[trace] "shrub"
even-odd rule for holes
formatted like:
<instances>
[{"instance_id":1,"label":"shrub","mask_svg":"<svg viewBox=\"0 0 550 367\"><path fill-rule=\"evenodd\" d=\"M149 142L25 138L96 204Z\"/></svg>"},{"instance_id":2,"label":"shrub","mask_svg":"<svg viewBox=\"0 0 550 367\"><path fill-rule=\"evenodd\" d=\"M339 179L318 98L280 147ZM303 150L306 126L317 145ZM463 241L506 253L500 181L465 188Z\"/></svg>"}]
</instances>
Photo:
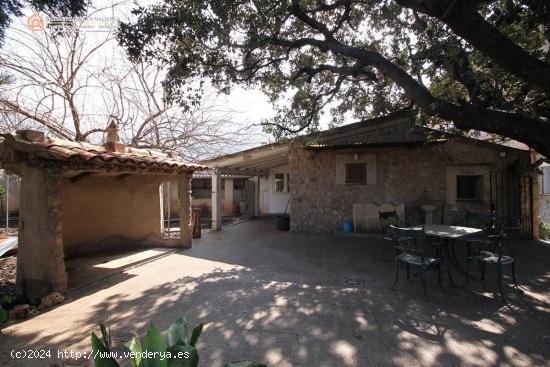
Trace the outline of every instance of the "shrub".
<instances>
[{"instance_id":1,"label":"shrub","mask_svg":"<svg viewBox=\"0 0 550 367\"><path fill-rule=\"evenodd\" d=\"M549 239L550 239L550 225L541 222L539 228L539 237L544 240Z\"/></svg>"},{"instance_id":2,"label":"shrub","mask_svg":"<svg viewBox=\"0 0 550 367\"><path fill-rule=\"evenodd\" d=\"M9 295L3 295L0 299L0 325L1 325L7 321L8 316L8 312L6 308L3 307L9 306L13 301L13 298Z\"/></svg>"},{"instance_id":3,"label":"shrub","mask_svg":"<svg viewBox=\"0 0 550 367\"><path fill-rule=\"evenodd\" d=\"M180 318L169 327L167 346L160 332L151 324L148 329L147 333L142 342L137 334L124 346L132 353L131 364L136 367L197 367L199 360L198 352L195 346L202 332L203 324L199 325L193 329L189 336L187 322L185 318ZM100 322L99 324L102 336L101 341L93 331L91 335L92 354L95 367L118 367L120 366L110 353L112 344L110 333L104 323ZM266 365L248 361L240 361L228 363L223 367L268 367Z\"/></svg>"}]
</instances>

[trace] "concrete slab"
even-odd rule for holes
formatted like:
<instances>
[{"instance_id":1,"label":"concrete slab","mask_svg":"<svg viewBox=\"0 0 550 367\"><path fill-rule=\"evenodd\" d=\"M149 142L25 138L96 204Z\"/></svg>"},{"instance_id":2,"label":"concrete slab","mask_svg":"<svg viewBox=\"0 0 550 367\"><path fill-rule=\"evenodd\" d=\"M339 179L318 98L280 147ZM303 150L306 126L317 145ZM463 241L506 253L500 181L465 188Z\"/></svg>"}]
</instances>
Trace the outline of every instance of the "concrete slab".
<instances>
[{"instance_id":1,"label":"concrete slab","mask_svg":"<svg viewBox=\"0 0 550 367\"><path fill-rule=\"evenodd\" d=\"M381 259L383 242L374 238L337 238L333 236L277 232L271 219L251 221L216 232L206 234L194 243L192 249L179 252L125 270L120 274L68 294L70 299L66 304L24 322L3 329L0 338L0 366L51 366L54 360L12 359L10 350L37 349L89 351L89 332L99 320L108 320L115 335L127 335L134 330L143 333L150 321L163 331L178 317L186 315L191 325L204 322L204 333L198 345L202 366L217 367L231 360L246 358L262 361L271 366L359 367L368 366L483 366L494 365L517 366L547 366L550 359L550 266L550 246L541 242L525 242L518 251L518 280L524 292L513 290L506 279L510 308L506 306L491 293L496 288L495 271L489 268L485 283L473 281L468 288L449 289L445 292L438 289L435 273L429 279L430 302L423 300L419 279L413 275L407 282L403 273L396 290L391 290L394 269L391 255ZM357 287L344 283L345 278L362 280ZM462 285L464 279L455 274L457 281Z\"/></svg>"},{"instance_id":2,"label":"concrete slab","mask_svg":"<svg viewBox=\"0 0 550 367\"><path fill-rule=\"evenodd\" d=\"M179 251L178 249L162 248L152 248L144 250L123 251L99 254L76 258L71 259L66 261L66 270L68 274L68 286L70 290L82 288L112 276L123 273L130 268L142 265L149 262Z\"/></svg>"}]
</instances>

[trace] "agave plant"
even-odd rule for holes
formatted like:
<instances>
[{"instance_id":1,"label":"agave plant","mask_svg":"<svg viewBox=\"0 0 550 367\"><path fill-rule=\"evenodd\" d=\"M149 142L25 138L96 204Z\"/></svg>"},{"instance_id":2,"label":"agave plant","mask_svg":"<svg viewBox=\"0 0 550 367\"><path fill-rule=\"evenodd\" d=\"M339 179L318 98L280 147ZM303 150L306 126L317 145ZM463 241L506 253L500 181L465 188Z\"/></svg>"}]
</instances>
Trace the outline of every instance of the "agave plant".
<instances>
[{"instance_id":1,"label":"agave plant","mask_svg":"<svg viewBox=\"0 0 550 367\"><path fill-rule=\"evenodd\" d=\"M188 331L188 325L185 318L180 318L169 326L167 344L158 330L151 323L142 342L137 334L125 344L132 358L130 362L136 367L197 367L199 362L199 357L198 352L195 346L202 332L203 324L197 325L189 335ZM95 367L121 367L113 357L111 352L112 342L110 332L103 322L99 323L102 339L98 338L93 331L91 335L92 352ZM240 361L228 363L223 367L268 367L266 365L248 361Z\"/></svg>"}]
</instances>

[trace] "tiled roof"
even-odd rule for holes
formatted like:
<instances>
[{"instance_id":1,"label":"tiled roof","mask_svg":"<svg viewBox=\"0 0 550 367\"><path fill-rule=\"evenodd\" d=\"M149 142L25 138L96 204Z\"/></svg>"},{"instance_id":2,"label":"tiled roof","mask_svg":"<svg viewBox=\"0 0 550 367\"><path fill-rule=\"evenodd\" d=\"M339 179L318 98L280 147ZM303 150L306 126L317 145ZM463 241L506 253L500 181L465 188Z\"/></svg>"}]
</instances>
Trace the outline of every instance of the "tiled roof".
<instances>
[{"instance_id":1,"label":"tiled roof","mask_svg":"<svg viewBox=\"0 0 550 367\"><path fill-rule=\"evenodd\" d=\"M139 149L127 147L121 147L120 151L113 151L103 146L44 137L35 140L26 138L24 132L1 134L4 139L2 145L10 147L16 151L20 151L44 160L72 163L83 163L106 168L114 166L125 168L144 170L148 172L154 171L175 172L188 172L206 169L206 167L201 165L187 162L175 154L169 154L147 149Z\"/></svg>"}]
</instances>

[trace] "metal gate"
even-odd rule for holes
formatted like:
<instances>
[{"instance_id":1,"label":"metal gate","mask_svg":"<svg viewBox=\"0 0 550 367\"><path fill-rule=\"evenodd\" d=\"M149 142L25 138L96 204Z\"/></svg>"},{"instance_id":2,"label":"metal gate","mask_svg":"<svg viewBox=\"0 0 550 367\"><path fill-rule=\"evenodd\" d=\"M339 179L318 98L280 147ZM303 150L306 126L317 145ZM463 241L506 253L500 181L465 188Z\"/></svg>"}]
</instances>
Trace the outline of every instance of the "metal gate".
<instances>
[{"instance_id":1,"label":"metal gate","mask_svg":"<svg viewBox=\"0 0 550 367\"><path fill-rule=\"evenodd\" d=\"M521 179L521 202L523 203L522 208L522 233L526 239L533 239L533 222L534 218L533 197L533 184L531 176L522 176Z\"/></svg>"},{"instance_id":2,"label":"metal gate","mask_svg":"<svg viewBox=\"0 0 550 367\"><path fill-rule=\"evenodd\" d=\"M504 172L498 171L491 172L490 177L490 186L491 210L495 212L498 223L509 223L519 218L521 221L522 233L522 237L528 239L532 239L533 219L533 200L532 177L528 176L522 176L512 169Z\"/></svg>"}]
</instances>

